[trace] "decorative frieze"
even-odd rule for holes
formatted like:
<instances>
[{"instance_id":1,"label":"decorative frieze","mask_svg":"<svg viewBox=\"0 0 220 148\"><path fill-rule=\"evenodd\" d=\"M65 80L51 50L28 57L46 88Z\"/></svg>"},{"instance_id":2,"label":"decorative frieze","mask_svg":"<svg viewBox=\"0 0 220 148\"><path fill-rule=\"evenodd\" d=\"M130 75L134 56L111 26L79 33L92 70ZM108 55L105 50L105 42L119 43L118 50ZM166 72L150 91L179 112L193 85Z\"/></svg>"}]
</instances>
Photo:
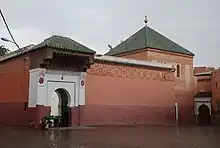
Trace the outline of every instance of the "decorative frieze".
<instances>
[{"instance_id":1,"label":"decorative frieze","mask_svg":"<svg viewBox=\"0 0 220 148\"><path fill-rule=\"evenodd\" d=\"M92 65L90 69L88 69L87 74L91 75L104 76L110 76L119 77L127 79L141 78L142 79L161 80L169 80L169 81L173 80L172 73L168 73L168 71L162 71L158 69L153 70L144 68L136 67L120 66L116 65L104 64L96 63Z\"/></svg>"},{"instance_id":2,"label":"decorative frieze","mask_svg":"<svg viewBox=\"0 0 220 148\"><path fill-rule=\"evenodd\" d=\"M0 76L7 76L8 74L8 72L0 72Z\"/></svg>"}]
</instances>

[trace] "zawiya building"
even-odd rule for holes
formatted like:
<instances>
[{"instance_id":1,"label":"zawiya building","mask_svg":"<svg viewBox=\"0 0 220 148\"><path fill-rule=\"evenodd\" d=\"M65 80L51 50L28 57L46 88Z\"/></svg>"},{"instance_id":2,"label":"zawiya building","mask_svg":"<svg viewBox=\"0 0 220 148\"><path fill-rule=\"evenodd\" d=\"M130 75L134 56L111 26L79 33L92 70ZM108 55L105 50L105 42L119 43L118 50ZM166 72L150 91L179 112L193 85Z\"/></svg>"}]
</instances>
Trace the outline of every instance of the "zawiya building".
<instances>
[{"instance_id":1,"label":"zawiya building","mask_svg":"<svg viewBox=\"0 0 220 148\"><path fill-rule=\"evenodd\" d=\"M64 126L83 125L132 125L136 124L143 125L162 125L191 124L195 124L193 94L194 90L193 63L194 54L177 44L173 42L156 31L149 27L145 26L139 30L130 37L115 47L111 49L104 55L95 55L95 51L69 38L60 36L53 36L46 39L37 45L29 46L13 52L0 58L0 124L15 125L22 125L26 126L39 127L44 116L53 115L62 117Z\"/></svg>"}]
</instances>

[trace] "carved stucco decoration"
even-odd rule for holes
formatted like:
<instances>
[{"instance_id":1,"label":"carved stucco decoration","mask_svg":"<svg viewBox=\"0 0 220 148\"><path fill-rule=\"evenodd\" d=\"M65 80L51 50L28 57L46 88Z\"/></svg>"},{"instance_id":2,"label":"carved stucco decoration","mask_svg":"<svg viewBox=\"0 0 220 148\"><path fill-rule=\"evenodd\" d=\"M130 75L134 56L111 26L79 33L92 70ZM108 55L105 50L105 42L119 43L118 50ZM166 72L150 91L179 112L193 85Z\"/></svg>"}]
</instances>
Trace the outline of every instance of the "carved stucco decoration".
<instances>
[{"instance_id":1,"label":"carved stucco decoration","mask_svg":"<svg viewBox=\"0 0 220 148\"><path fill-rule=\"evenodd\" d=\"M167 71L152 70L144 68L131 67L125 66L112 65L108 64L102 64L96 63L92 65L90 69L88 69L87 74L91 75L104 76L112 76L131 79L137 78L155 80L164 80L169 81L173 80L171 74L166 74L165 80L164 77L165 73L167 73Z\"/></svg>"}]
</instances>

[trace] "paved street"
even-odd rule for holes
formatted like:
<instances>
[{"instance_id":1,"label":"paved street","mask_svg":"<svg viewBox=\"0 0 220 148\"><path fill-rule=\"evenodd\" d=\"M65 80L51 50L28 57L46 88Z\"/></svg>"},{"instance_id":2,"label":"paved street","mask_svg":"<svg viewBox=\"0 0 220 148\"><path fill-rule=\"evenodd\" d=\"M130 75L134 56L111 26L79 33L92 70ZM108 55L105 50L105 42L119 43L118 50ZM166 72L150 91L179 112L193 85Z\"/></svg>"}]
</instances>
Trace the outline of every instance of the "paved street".
<instances>
[{"instance_id":1,"label":"paved street","mask_svg":"<svg viewBox=\"0 0 220 148\"><path fill-rule=\"evenodd\" d=\"M101 127L94 129L79 130L65 131L43 131L21 128L4 127L0 126L0 147L3 148L220 148L220 128L214 127L180 127L180 128L164 126L159 126L135 127Z\"/></svg>"}]
</instances>

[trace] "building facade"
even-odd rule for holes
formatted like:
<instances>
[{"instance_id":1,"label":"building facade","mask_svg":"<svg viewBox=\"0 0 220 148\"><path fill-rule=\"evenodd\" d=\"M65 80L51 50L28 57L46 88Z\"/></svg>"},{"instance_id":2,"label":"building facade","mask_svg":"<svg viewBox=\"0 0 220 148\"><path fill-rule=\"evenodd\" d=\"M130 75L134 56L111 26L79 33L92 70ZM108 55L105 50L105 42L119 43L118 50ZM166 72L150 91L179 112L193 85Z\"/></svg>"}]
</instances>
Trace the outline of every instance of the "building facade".
<instances>
[{"instance_id":1,"label":"building facade","mask_svg":"<svg viewBox=\"0 0 220 148\"><path fill-rule=\"evenodd\" d=\"M57 36L53 36L46 39L41 43L33 47L28 48L24 48L18 51L13 52L1 58L1 63L0 68L1 74L0 79L1 83L0 110L1 110L0 117L0 123L11 125L19 125L39 127L44 116L54 115L55 111L60 109L59 116L62 116L62 122L63 126L70 126L73 124L78 124L78 116L74 116L81 110L80 105L84 105L85 97L85 88L81 87L85 72L90 66L93 63L95 51L92 50L74 41L69 38ZM55 92L60 98L53 97ZM56 104L56 108L51 108Z\"/></svg>"},{"instance_id":2,"label":"building facade","mask_svg":"<svg viewBox=\"0 0 220 148\"><path fill-rule=\"evenodd\" d=\"M176 117L175 116L175 99L173 91L174 85L174 76L172 71L171 73L172 65L168 65L128 59L105 56L101 56L94 61L96 61L87 72L86 77L86 103L84 113L84 123L87 125L120 125L143 124L158 125L175 124Z\"/></svg>"},{"instance_id":3,"label":"building facade","mask_svg":"<svg viewBox=\"0 0 220 148\"><path fill-rule=\"evenodd\" d=\"M212 76L212 80L211 84L213 99L213 111L217 113L219 113L220 111L220 69L215 69L217 70L213 71Z\"/></svg>"},{"instance_id":4,"label":"building facade","mask_svg":"<svg viewBox=\"0 0 220 148\"><path fill-rule=\"evenodd\" d=\"M109 51L106 55L128 58L129 59L134 59L153 62L155 63L170 64L176 69L175 73L175 81L174 79L175 85L173 91L175 98L178 103L179 107L179 124L190 124L194 123L193 115L193 97L195 82L193 75L193 62L194 54L189 51L183 47L175 43L156 31L149 27L145 26L139 30L130 37Z\"/></svg>"},{"instance_id":5,"label":"building facade","mask_svg":"<svg viewBox=\"0 0 220 148\"><path fill-rule=\"evenodd\" d=\"M195 93L194 98L194 107L195 105L194 111L197 118L196 119L197 124L207 124L220 125L219 110L219 105L220 95L219 88L218 86L220 82L219 75L219 69L217 69L210 67L195 67L194 70L194 74L197 80L197 84Z\"/></svg>"},{"instance_id":6,"label":"building facade","mask_svg":"<svg viewBox=\"0 0 220 148\"><path fill-rule=\"evenodd\" d=\"M53 36L45 40L41 43L35 46L11 53L5 56L0 58L0 82L1 93L0 98L0 123L12 125L26 125L38 127L41 123L42 117L50 115L61 116L63 120L63 126L82 125L129 125L133 124L164 125L187 124L194 124L194 103L193 99L195 84L193 73L193 60L194 54L177 44L173 42L149 27L145 26L123 42L118 45L103 56L95 55L94 51L69 38L58 36Z\"/></svg>"}]
</instances>

